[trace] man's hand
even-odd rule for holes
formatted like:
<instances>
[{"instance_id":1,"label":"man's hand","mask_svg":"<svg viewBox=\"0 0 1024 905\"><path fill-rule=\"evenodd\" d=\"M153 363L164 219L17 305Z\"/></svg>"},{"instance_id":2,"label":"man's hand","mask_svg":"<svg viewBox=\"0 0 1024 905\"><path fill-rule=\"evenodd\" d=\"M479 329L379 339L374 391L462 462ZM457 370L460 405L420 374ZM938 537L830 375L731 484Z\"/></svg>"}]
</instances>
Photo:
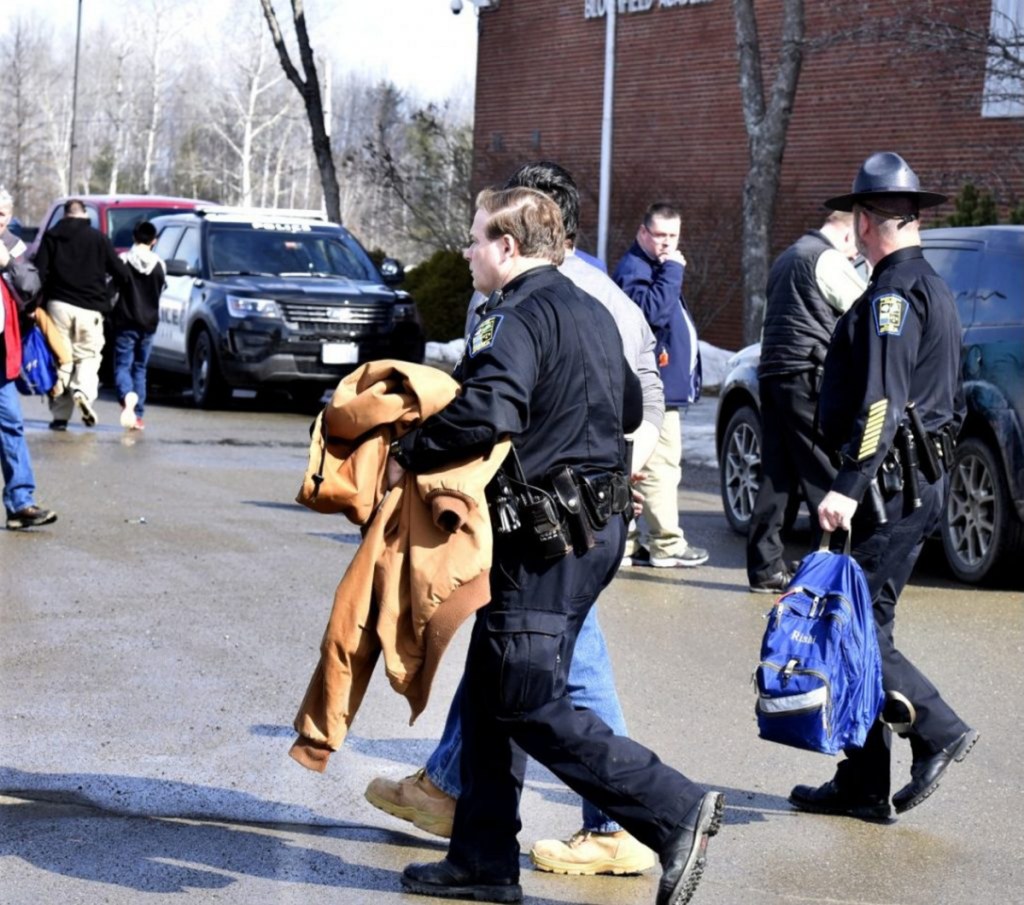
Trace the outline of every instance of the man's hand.
<instances>
[{"instance_id":1,"label":"man's hand","mask_svg":"<svg viewBox=\"0 0 1024 905\"><path fill-rule=\"evenodd\" d=\"M673 261L685 267L687 263L685 257L679 248L671 249L659 258L661 264L667 261Z\"/></svg>"},{"instance_id":2,"label":"man's hand","mask_svg":"<svg viewBox=\"0 0 1024 905\"><path fill-rule=\"evenodd\" d=\"M819 523L823 531L832 532L839 529L849 531L853 517L858 507L858 501L834 491L829 491L824 498L818 508Z\"/></svg>"},{"instance_id":3,"label":"man's hand","mask_svg":"<svg viewBox=\"0 0 1024 905\"><path fill-rule=\"evenodd\" d=\"M633 518L639 518L643 513L643 505L645 497L634 485L630 487L632 502ZM630 484L635 485L646 478L647 474L643 472L636 472L630 476Z\"/></svg>"}]
</instances>

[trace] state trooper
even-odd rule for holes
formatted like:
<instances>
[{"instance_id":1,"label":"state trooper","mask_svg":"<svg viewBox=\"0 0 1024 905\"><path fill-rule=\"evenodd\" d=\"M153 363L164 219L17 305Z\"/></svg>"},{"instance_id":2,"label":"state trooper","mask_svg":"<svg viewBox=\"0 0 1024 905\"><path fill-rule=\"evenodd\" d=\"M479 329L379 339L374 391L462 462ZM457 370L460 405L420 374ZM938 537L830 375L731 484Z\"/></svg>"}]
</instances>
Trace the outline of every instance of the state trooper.
<instances>
[{"instance_id":1,"label":"state trooper","mask_svg":"<svg viewBox=\"0 0 1024 905\"><path fill-rule=\"evenodd\" d=\"M817 511L823 531L852 530L853 554L864 570L871 594L882 661L886 706L861 749L848 749L832 780L819 787L796 785L788 799L800 810L882 820L890 816L891 729L910 740L912 758L910 781L891 797L897 814L915 807L933 793L951 762L964 760L979 736L942 699L937 689L894 645L895 607L927 536L937 527L946 495L954 441L966 412L959 369L961 326L952 293L922 255L918 223L920 210L946 201L943 195L921 190L916 174L899 154L881 151L867 158L854 180L851 192L824 202L830 210L853 211L856 244L873 269L866 291L838 322L826 357L818 413L825 444L837 454L838 473ZM860 505L877 481L885 507Z\"/></svg>"},{"instance_id":2,"label":"state trooper","mask_svg":"<svg viewBox=\"0 0 1024 905\"><path fill-rule=\"evenodd\" d=\"M624 432L637 427L643 415L639 382L626 364L616 324L605 308L555 269L564 255L564 232L557 203L529 187L481 192L466 252L476 290L492 295L455 374L462 392L448 407L393 443L388 470L392 487L406 469L417 473L488 451L500 437L510 437L514 449L489 493L495 530L490 603L478 612L470 642L464 677L462 781L447 858L437 863L408 865L401 878L405 890L422 895L499 902L520 902L518 810L527 754L535 758L660 855L663 871L657 905L688 903L704 869L707 839L717 832L724 812L724 796L701 788L633 740L615 735L591 710L574 707L565 689L576 635L592 604L614 575L624 548L627 510L631 509Z\"/></svg>"}]
</instances>

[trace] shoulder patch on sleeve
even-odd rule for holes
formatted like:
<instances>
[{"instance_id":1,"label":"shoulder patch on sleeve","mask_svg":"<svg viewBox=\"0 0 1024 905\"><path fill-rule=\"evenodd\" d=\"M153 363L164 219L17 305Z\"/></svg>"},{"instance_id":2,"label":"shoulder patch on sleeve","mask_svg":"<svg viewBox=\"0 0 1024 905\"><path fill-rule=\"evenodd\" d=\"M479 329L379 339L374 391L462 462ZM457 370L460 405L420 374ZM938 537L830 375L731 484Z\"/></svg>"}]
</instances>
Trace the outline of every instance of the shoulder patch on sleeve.
<instances>
[{"instance_id":1,"label":"shoulder patch on sleeve","mask_svg":"<svg viewBox=\"0 0 1024 905\"><path fill-rule=\"evenodd\" d=\"M501 323L504 316L499 314L487 317L478 325L471 337L466 351L471 358L480 352L491 347L494 343Z\"/></svg>"},{"instance_id":2,"label":"shoulder patch on sleeve","mask_svg":"<svg viewBox=\"0 0 1024 905\"><path fill-rule=\"evenodd\" d=\"M871 302L877 336L889 335L901 336L909 307L909 302L901 295L891 291L876 295Z\"/></svg>"}]
</instances>

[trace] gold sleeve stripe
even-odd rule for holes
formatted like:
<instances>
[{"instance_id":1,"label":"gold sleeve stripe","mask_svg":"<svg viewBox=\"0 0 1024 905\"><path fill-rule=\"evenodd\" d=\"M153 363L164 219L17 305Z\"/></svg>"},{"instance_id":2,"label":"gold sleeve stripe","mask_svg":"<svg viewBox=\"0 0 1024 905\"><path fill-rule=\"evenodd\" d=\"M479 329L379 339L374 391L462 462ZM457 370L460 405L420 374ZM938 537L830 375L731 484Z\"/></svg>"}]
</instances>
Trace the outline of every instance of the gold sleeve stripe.
<instances>
[{"instance_id":1,"label":"gold sleeve stripe","mask_svg":"<svg viewBox=\"0 0 1024 905\"><path fill-rule=\"evenodd\" d=\"M888 405L888 399L881 399L870 406L857 459L860 461L872 457L877 451L886 416Z\"/></svg>"}]
</instances>

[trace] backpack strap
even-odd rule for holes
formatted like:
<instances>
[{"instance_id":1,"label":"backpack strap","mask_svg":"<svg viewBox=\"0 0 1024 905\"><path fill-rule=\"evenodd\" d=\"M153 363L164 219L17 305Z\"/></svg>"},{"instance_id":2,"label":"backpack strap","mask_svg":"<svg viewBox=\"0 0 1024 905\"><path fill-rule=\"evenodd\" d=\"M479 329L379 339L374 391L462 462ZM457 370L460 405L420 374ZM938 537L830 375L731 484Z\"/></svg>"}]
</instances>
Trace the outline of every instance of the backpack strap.
<instances>
[{"instance_id":1,"label":"backpack strap","mask_svg":"<svg viewBox=\"0 0 1024 905\"><path fill-rule=\"evenodd\" d=\"M824 531L818 551L819 552L830 552L832 532ZM850 556L852 544L852 531L845 531L846 538L843 550L844 555Z\"/></svg>"}]
</instances>

